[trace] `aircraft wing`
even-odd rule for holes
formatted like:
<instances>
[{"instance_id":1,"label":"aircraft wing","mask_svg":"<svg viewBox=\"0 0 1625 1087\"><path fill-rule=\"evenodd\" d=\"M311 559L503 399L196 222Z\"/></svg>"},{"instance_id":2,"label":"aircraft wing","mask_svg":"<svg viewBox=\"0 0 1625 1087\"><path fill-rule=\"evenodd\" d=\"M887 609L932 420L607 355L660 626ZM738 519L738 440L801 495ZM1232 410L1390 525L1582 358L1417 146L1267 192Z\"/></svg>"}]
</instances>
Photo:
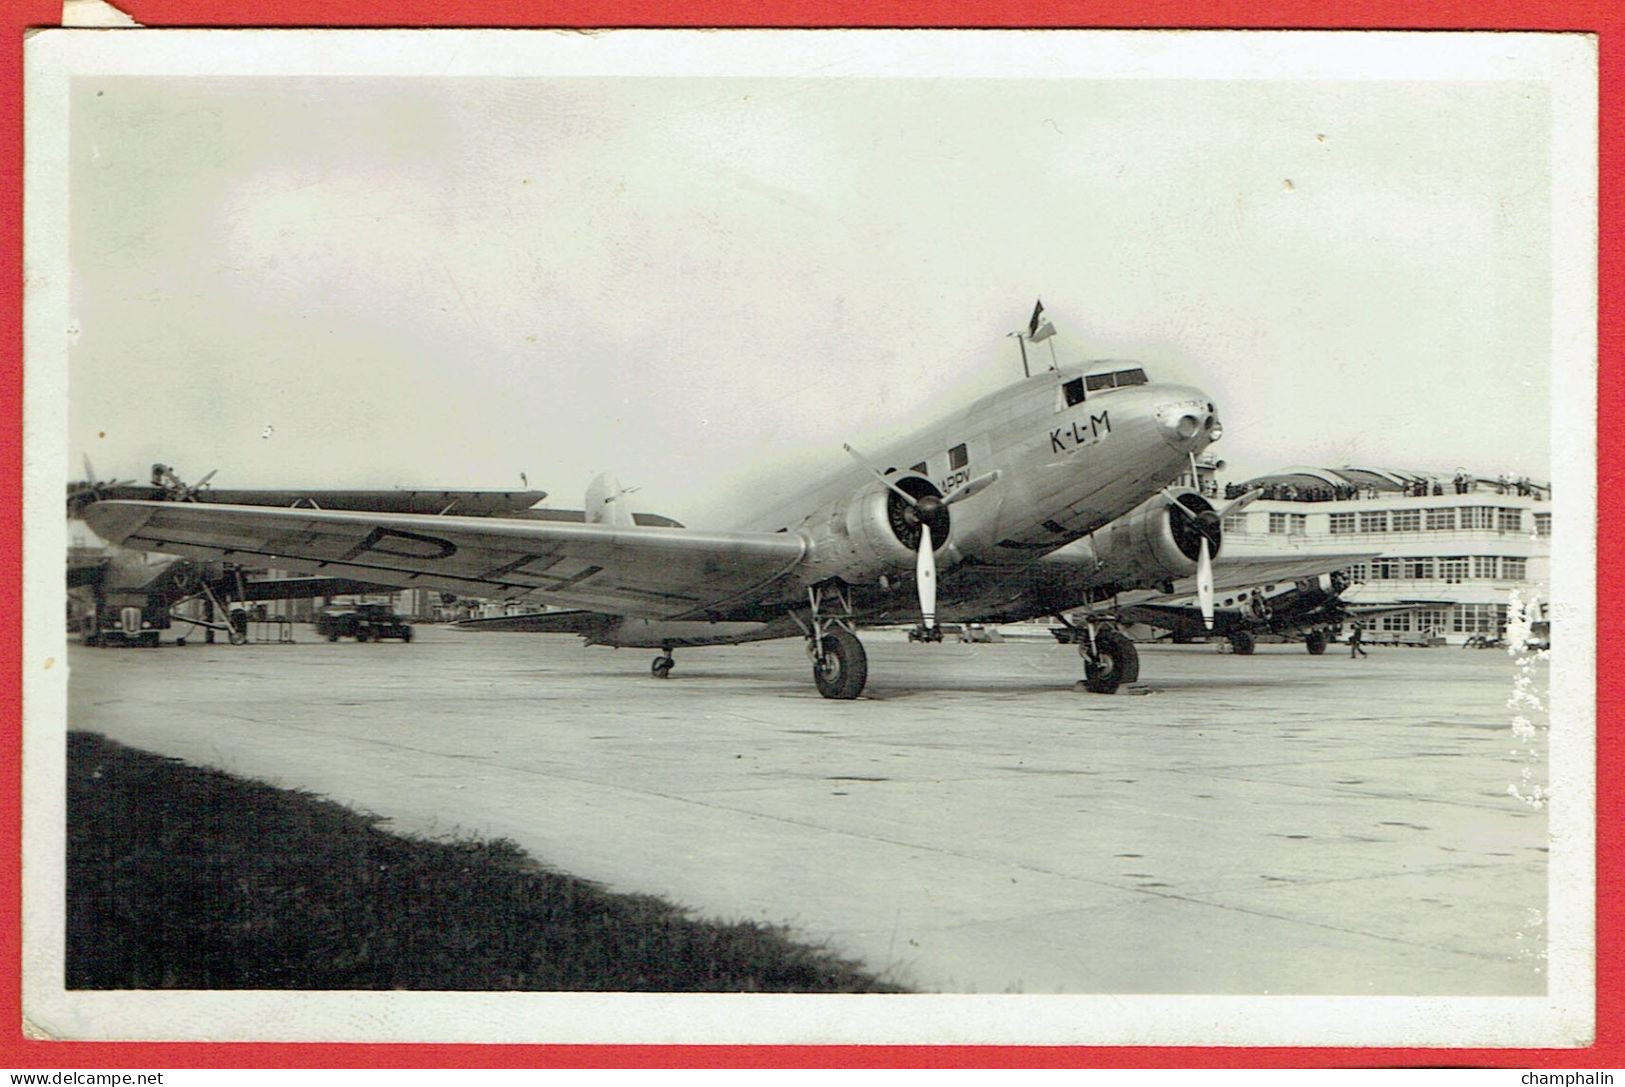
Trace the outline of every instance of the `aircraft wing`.
<instances>
[{"instance_id":1,"label":"aircraft wing","mask_svg":"<svg viewBox=\"0 0 1625 1087\"><path fill-rule=\"evenodd\" d=\"M258 601L314 598L367 593L393 589L396 587L358 581L350 578L313 576L307 577L263 578L245 578L240 588L232 586L233 598L245 601Z\"/></svg>"},{"instance_id":2,"label":"aircraft wing","mask_svg":"<svg viewBox=\"0 0 1625 1087\"><path fill-rule=\"evenodd\" d=\"M1375 552L1324 554L1296 557L1260 556L1220 557L1213 561L1214 590L1217 595L1231 590L1291 581L1341 570L1375 556ZM1123 599L1137 604L1190 599L1196 595L1196 578L1192 576L1174 581L1174 593L1123 594Z\"/></svg>"},{"instance_id":3,"label":"aircraft wing","mask_svg":"<svg viewBox=\"0 0 1625 1087\"><path fill-rule=\"evenodd\" d=\"M615 621L615 616L573 609L542 613L461 620L452 625L457 629L486 632L558 633L581 634L595 632L606 624Z\"/></svg>"},{"instance_id":4,"label":"aircraft wing","mask_svg":"<svg viewBox=\"0 0 1625 1087\"><path fill-rule=\"evenodd\" d=\"M1444 600L1406 600L1376 603L1352 603L1344 602L1343 609L1347 618L1351 620L1365 620L1377 618L1387 615L1411 612L1427 609L1441 609L1451 606L1452 602Z\"/></svg>"},{"instance_id":5,"label":"aircraft wing","mask_svg":"<svg viewBox=\"0 0 1625 1087\"><path fill-rule=\"evenodd\" d=\"M761 616L763 599L785 595L768 587L802 561L806 548L801 537L786 533L710 532L682 529L469 517L266 508L167 502L114 501L92 504L84 514L93 531L107 540L150 551L307 570L329 576L403 587L434 587L467 594L530 597L546 603L649 618L725 618Z\"/></svg>"}]
</instances>

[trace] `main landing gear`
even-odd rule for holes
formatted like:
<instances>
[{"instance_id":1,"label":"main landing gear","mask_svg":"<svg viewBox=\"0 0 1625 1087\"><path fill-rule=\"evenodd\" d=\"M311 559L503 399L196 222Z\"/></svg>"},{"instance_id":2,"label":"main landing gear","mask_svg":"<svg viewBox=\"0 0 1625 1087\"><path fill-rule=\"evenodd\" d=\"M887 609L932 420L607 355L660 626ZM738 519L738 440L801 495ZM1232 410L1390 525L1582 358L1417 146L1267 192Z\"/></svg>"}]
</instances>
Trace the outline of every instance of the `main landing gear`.
<instances>
[{"instance_id":1,"label":"main landing gear","mask_svg":"<svg viewBox=\"0 0 1625 1087\"><path fill-rule=\"evenodd\" d=\"M1132 684L1138 680L1139 663L1137 650L1132 641L1108 623L1098 623L1088 619L1081 631L1061 616L1057 618L1074 631L1074 640L1085 663L1085 689L1092 693L1110 694L1116 692L1122 684Z\"/></svg>"},{"instance_id":2,"label":"main landing gear","mask_svg":"<svg viewBox=\"0 0 1625 1087\"><path fill-rule=\"evenodd\" d=\"M840 700L856 699L864 688L867 678L867 661L865 649L856 635L850 597L844 584L838 581L829 581L808 589L809 611L806 622L797 617L807 641L807 652L812 662L815 684L822 697Z\"/></svg>"},{"instance_id":3,"label":"main landing gear","mask_svg":"<svg viewBox=\"0 0 1625 1087\"><path fill-rule=\"evenodd\" d=\"M1242 631L1236 631L1229 636L1232 652L1237 655L1251 655L1255 648L1255 638L1250 632Z\"/></svg>"},{"instance_id":4,"label":"main landing gear","mask_svg":"<svg viewBox=\"0 0 1625 1087\"><path fill-rule=\"evenodd\" d=\"M1307 651L1313 655L1321 655L1325 653L1329 641L1325 632L1317 630L1307 634L1305 640Z\"/></svg>"}]
</instances>

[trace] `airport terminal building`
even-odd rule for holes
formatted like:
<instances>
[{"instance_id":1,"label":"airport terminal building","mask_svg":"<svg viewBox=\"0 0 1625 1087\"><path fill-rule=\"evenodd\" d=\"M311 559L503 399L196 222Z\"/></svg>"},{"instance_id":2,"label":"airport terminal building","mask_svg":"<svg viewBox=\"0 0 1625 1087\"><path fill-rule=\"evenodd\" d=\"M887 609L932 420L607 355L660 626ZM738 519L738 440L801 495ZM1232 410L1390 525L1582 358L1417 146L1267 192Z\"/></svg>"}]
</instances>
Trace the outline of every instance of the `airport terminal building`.
<instances>
[{"instance_id":1,"label":"airport terminal building","mask_svg":"<svg viewBox=\"0 0 1625 1087\"><path fill-rule=\"evenodd\" d=\"M1459 471L1451 475L1385 468L1291 467L1224 488L1215 505L1257 488L1263 496L1225 519L1223 549L1230 556L1370 552L1372 557L1349 566L1351 586L1343 596L1352 603L1436 602L1436 606L1378 618L1369 637L1377 641L1460 645L1476 637L1494 638L1505 629L1511 595L1546 602L1550 580L1551 484L1504 476L1488 478Z\"/></svg>"}]
</instances>

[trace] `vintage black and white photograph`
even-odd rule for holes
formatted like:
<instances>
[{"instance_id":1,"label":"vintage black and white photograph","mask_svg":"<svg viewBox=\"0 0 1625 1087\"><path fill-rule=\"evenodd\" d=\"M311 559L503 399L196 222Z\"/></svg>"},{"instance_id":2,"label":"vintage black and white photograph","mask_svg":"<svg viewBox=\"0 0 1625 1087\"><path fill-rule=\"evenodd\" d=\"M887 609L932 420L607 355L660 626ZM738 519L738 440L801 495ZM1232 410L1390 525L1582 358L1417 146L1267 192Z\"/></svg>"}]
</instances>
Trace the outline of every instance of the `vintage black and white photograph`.
<instances>
[{"instance_id":1,"label":"vintage black and white photograph","mask_svg":"<svg viewBox=\"0 0 1625 1087\"><path fill-rule=\"evenodd\" d=\"M1577 1045L1591 1037L1596 71L1584 35L896 31L266 32L125 31L39 33L28 42L25 1013L39 1033L71 1038L452 1041Z\"/></svg>"}]
</instances>

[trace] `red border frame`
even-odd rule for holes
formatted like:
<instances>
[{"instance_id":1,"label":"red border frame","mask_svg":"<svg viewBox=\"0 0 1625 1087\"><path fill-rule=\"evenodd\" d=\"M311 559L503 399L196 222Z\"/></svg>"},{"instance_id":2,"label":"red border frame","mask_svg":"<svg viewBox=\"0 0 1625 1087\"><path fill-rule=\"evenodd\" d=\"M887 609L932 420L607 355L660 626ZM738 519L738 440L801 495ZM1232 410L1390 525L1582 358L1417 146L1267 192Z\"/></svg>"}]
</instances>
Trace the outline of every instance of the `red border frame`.
<instances>
[{"instance_id":1,"label":"red border frame","mask_svg":"<svg viewBox=\"0 0 1625 1087\"><path fill-rule=\"evenodd\" d=\"M1154 1047L692 1046L241 1043L105 1043L33 1041L22 1036L21 1026L21 614L14 605L0 627L0 682L7 700L0 724L0 815L0 1066L17 1069L275 1067L651 1068L692 1067L1050 1068L1055 1067L1625 1067L1625 958L1618 939L1625 866L1619 846L1625 799L1604 787L1618 780L1625 743L1606 726L1625 702L1618 644L1625 635L1625 602L1616 579L1598 570L1597 1041L1586 1049L1551 1050ZM1212 0L1108 0L1093 5L1042 0L1026 11L1005 10L994 0L825 0L765 7L757 0L571 0L545 5L517 0L396 0L359 6L342 0L246 0L232 5L228 23L217 0L115 0L134 19L149 26L362 27L410 26L581 27L683 26L1460 29L1583 31L1598 34L1600 67L1598 548L1619 529L1625 471L1620 350L1625 338L1625 182L1621 181L1625 103L1621 82L1625 34L1625 7L1602 0L1565 0L1537 5L1511 0L1452 0L1423 7L1400 0L1367 0L1338 9L1313 0L1262 0L1246 4ZM4 178L0 225L8 274L0 280L0 310L8 317L0 375L0 416L15 424L0 432L0 475L9 494L20 497L22 457L22 40L27 27L59 25L60 5L47 0L7 4L8 47L0 53L0 161ZM0 578L21 587L21 503L0 528Z\"/></svg>"}]
</instances>

